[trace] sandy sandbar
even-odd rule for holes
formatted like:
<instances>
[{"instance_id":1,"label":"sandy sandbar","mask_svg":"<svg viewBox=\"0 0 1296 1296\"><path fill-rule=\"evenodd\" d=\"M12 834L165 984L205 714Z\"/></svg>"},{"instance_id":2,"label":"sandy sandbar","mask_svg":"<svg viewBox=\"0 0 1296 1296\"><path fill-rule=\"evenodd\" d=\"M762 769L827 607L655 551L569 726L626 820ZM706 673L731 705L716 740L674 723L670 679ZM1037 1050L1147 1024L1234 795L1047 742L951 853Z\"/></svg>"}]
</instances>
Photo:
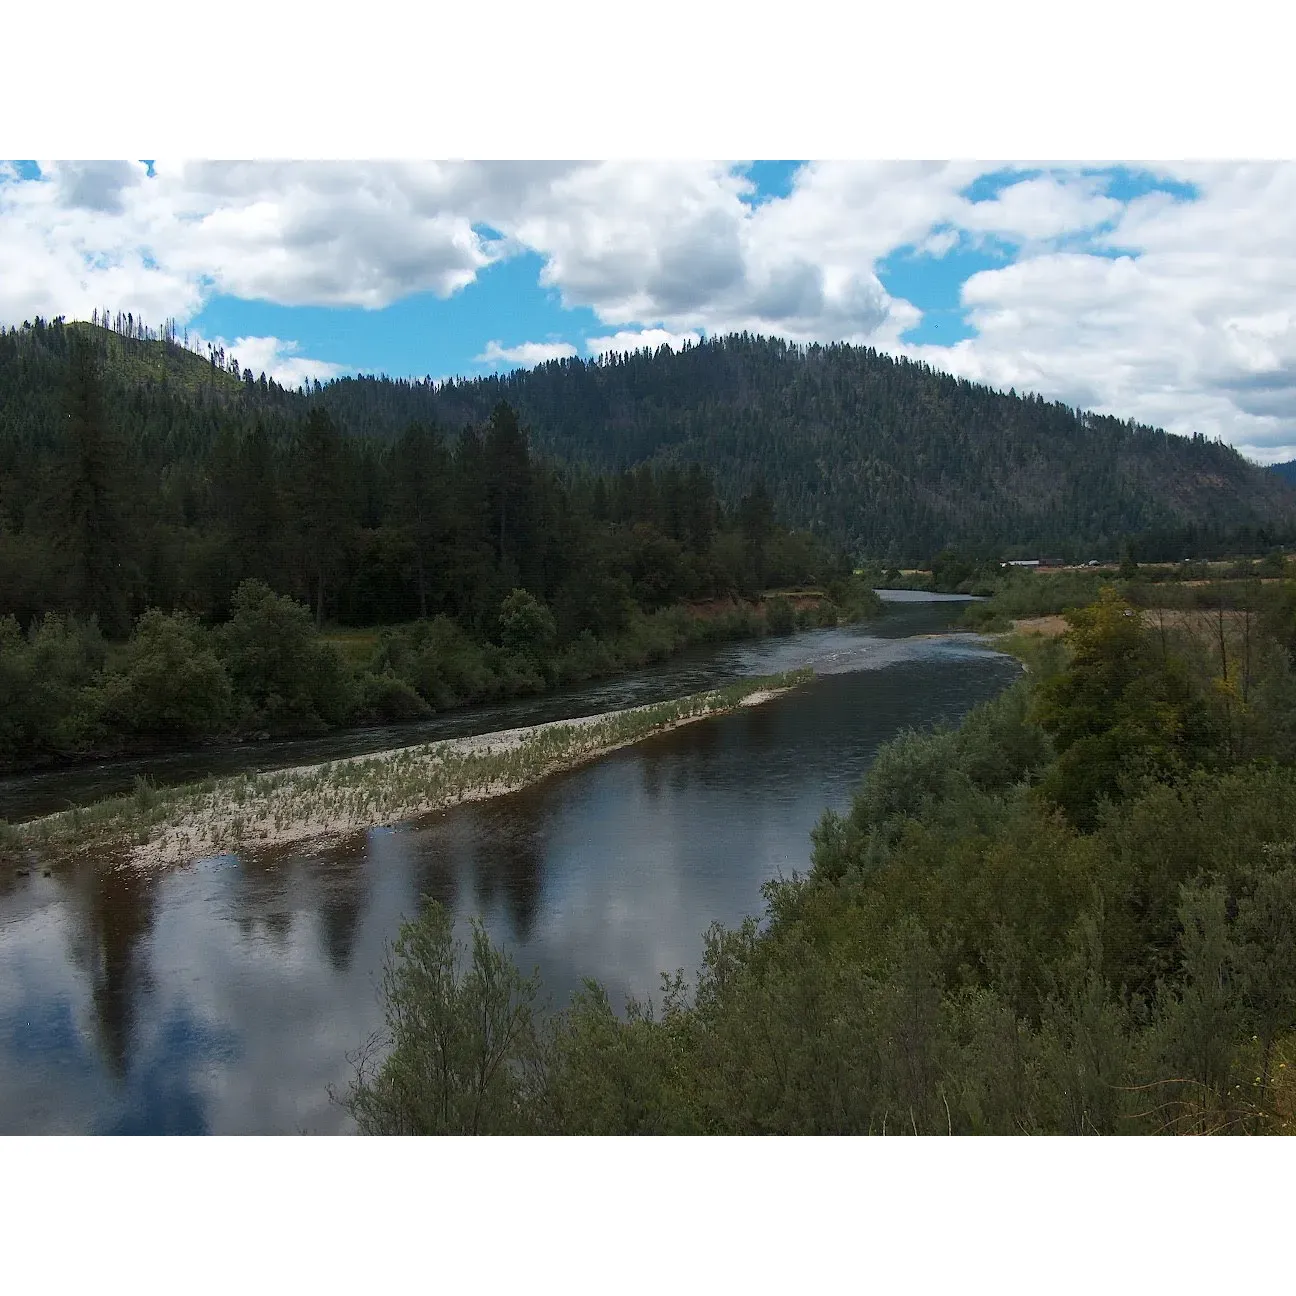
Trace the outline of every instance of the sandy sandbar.
<instances>
[{"instance_id":1,"label":"sandy sandbar","mask_svg":"<svg viewBox=\"0 0 1296 1296\"><path fill-rule=\"evenodd\" d=\"M571 768L652 736L741 707L755 706L781 695L788 688L763 688L725 707L699 701L699 710L671 717L627 735L612 724L652 710L656 704L350 757L340 760L224 779L199 789L184 789L167 808L164 821L136 838L122 864L147 868L169 866L225 854L269 850L316 839L339 839L365 830L413 820L460 803L506 794L561 770Z\"/></svg>"}]
</instances>

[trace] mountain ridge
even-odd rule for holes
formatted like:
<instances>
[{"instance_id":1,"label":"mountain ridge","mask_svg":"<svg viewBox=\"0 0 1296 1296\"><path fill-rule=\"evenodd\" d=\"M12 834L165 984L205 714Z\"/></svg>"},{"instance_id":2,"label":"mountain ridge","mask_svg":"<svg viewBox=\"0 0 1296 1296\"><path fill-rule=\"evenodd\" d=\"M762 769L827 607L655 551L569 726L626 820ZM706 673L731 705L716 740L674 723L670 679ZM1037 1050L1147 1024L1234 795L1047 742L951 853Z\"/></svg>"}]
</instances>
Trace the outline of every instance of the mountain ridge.
<instances>
[{"instance_id":1,"label":"mountain ridge","mask_svg":"<svg viewBox=\"0 0 1296 1296\"><path fill-rule=\"evenodd\" d=\"M782 513L864 553L897 556L930 553L946 544L986 548L1114 548L1129 534L1246 527L1261 531L1291 527L1296 493L1231 448L1200 436L1189 438L1029 396L998 392L914 362L847 345L802 347L740 333L672 351L666 348L595 360L556 359L534 369L431 386L362 377L336 380L312 395L352 428L380 436L379 422L396 411L455 427L478 419L501 398L517 408L539 448L566 461L617 472L644 462L699 462L716 474L718 487L732 500L763 476Z\"/></svg>"},{"instance_id":2,"label":"mountain ridge","mask_svg":"<svg viewBox=\"0 0 1296 1296\"><path fill-rule=\"evenodd\" d=\"M732 505L759 480L766 483L781 515L865 557L917 559L949 545L1008 556L1112 554L1136 534L1169 551L1234 532L1262 548L1296 527L1296 481L1252 464L1231 447L969 382L910 360L844 344L803 346L746 334L589 360L563 359L507 374L435 382L360 375L296 390L227 370L223 354L204 358L168 340L126 337L93 324L73 323L98 341L106 369L115 373L120 401L165 400L173 426L162 433L189 454L223 422L266 422L286 437L311 407L322 406L350 435L391 443L413 422L437 425L447 436L485 421L501 400L517 408L536 450L575 471L624 472L646 462L656 467L697 463L715 475L717 490ZM43 414L28 412L52 436L58 404L47 400Z\"/></svg>"}]
</instances>

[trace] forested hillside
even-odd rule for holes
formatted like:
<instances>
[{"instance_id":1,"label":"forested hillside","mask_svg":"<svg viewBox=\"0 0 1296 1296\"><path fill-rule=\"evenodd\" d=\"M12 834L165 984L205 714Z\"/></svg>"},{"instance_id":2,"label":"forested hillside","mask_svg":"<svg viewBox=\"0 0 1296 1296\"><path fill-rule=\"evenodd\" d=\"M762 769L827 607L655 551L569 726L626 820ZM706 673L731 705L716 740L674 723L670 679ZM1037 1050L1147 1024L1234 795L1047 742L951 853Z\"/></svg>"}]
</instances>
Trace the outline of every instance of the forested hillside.
<instances>
[{"instance_id":1,"label":"forested hillside","mask_svg":"<svg viewBox=\"0 0 1296 1296\"><path fill-rule=\"evenodd\" d=\"M436 386L357 378L330 383L316 397L346 425L376 436L405 416L434 418L450 427L480 417L503 398L519 410L540 447L567 460L613 471L644 461L702 464L712 470L723 497L733 500L763 477L785 517L871 558L922 558L948 545L1011 553L1085 557L1118 551L1125 536L1144 534L1155 548L1192 550L1218 536L1250 528L1259 547L1292 526L1296 494L1227 446L1198 438L1188 439L1028 397L1004 394L866 348L799 346L743 335L712 340L697 346L590 361L559 359L531 371Z\"/></svg>"},{"instance_id":2,"label":"forested hillside","mask_svg":"<svg viewBox=\"0 0 1296 1296\"><path fill-rule=\"evenodd\" d=\"M1282 463L1271 465L1269 471L1283 480L1296 486L1296 459Z\"/></svg>"},{"instance_id":3,"label":"forested hillside","mask_svg":"<svg viewBox=\"0 0 1296 1296\"><path fill-rule=\"evenodd\" d=\"M720 502L732 507L761 482L781 517L862 558L917 562L948 546L992 556L1116 557L1130 537L1141 537L1140 556L1175 559L1237 549L1261 550L1296 537L1296 490L1277 472L1266 472L1220 443L1180 436L961 381L916 363L849 346L805 347L743 335L595 361L561 360L508 375L439 383L360 376L289 392L217 352L203 360L176 343L173 329L155 338L134 321L128 335L91 325L40 326L11 333L0 347L0 471L10 511L37 500L32 451L51 445L61 410L67 334L74 328L94 337L131 452L148 460L169 509L191 509L233 439L260 427L275 445L290 439L310 407L324 411L353 448L351 485L373 518L376 465L413 423L440 430L447 445L468 425L482 427L502 401L516 410L535 451L571 472L616 475L647 462L655 469L706 469Z\"/></svg>"},{"instance_id":4,"label":"forested hillside","mask_svg":"<svg viewBox=\"0 0 1296 1296\"><path fill-rule=\"evenodd\" d=\"M24 623L47 612L95 613L105 633L122 634L145 607L180 608L207 619L224 619L239 582L252 577L310 604L317 620L369 625L443 613L477 631L490 628L503 597L518 586L551 603L563 634L618 628L634 603L648 611L685 598L754 593L765 586L818 580L841 570L837 560L807 534L790 535L778 524L766 493L756 488L726 510L705 470L664 465L614 477L567 471L532 451L526 429L503 401L448 430L392 412L382 436L356 434L330 403L288 392L214 355L210 363L170 341L129 339L99 326L42 323L0 336L0 615L11 611Z\"/></svg>"}]
</instances>

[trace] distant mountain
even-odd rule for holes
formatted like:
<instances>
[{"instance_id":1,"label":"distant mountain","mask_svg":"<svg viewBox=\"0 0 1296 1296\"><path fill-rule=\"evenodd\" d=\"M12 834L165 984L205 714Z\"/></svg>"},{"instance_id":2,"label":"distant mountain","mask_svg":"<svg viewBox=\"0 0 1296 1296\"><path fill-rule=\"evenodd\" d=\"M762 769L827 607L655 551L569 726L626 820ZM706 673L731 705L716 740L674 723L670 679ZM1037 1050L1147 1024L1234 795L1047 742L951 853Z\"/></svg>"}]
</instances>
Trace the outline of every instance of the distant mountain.
<instances>
[{"instance_id":1,"label":"distant mountain","mask_svg":"<svg viewBox=\"0 0 1296 1296\"><path fill-rule=\"evenodd\" d=\"M1161 536L1168 550L1191 546L1202 536L1255 532L1260 544L1296 519L1296 492L1222 443L1188 438L957 379L917 363L850 346L800 346L739 334L672 352L665 348L597 361L559 360L528 371L436 386L362 377L331 382L316 395L347 427L381 437L411 418L430 419L452 429L481 420L500 399L516 406L540 448L568 462L619 471L643 461L698 462L714 471L719 489L731 502L763 477L782 515L867 555L924 556L948 544L1039 553L1115 552L1126 535Z\"/></svg>"},{"instance_id":2,"label":"distant mountain","mask_svg":"<svg viewBox=\"0 0 1296 1296\"><path fill-rule=\"evenodd\" d=\"M1274 464L1269 466L1269 472L1296 487L1296 459L1282 463Z\"/></svg>"}]
</instances>

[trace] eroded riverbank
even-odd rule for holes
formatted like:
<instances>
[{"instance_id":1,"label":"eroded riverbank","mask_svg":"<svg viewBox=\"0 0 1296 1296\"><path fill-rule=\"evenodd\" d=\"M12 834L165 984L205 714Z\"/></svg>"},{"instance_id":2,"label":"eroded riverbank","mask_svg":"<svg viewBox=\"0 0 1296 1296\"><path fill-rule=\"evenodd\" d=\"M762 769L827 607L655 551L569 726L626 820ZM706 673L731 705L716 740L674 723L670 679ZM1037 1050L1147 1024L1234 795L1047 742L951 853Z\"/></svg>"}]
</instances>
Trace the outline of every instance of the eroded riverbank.
<instances>
[{"instance_id":1,"label":"eroded riverbank","mask_svg":"<svg viewBox=\"0 0 1296 1296\"><path fill-rule=\"evenodd\" d=\"M265 850L311 840L336 840L367 829L415 819L461 803L502 795L650 736L732 710L765 702L814 677L809 669L739 681L727 687L660 703L350 757L340 760L181 786L161 792L141 783L135 794L47 816L10 829L0 850L43 865L89 853L112 855L121 866L160 867L226 854Z\"/></svg>"}]
</instances>

